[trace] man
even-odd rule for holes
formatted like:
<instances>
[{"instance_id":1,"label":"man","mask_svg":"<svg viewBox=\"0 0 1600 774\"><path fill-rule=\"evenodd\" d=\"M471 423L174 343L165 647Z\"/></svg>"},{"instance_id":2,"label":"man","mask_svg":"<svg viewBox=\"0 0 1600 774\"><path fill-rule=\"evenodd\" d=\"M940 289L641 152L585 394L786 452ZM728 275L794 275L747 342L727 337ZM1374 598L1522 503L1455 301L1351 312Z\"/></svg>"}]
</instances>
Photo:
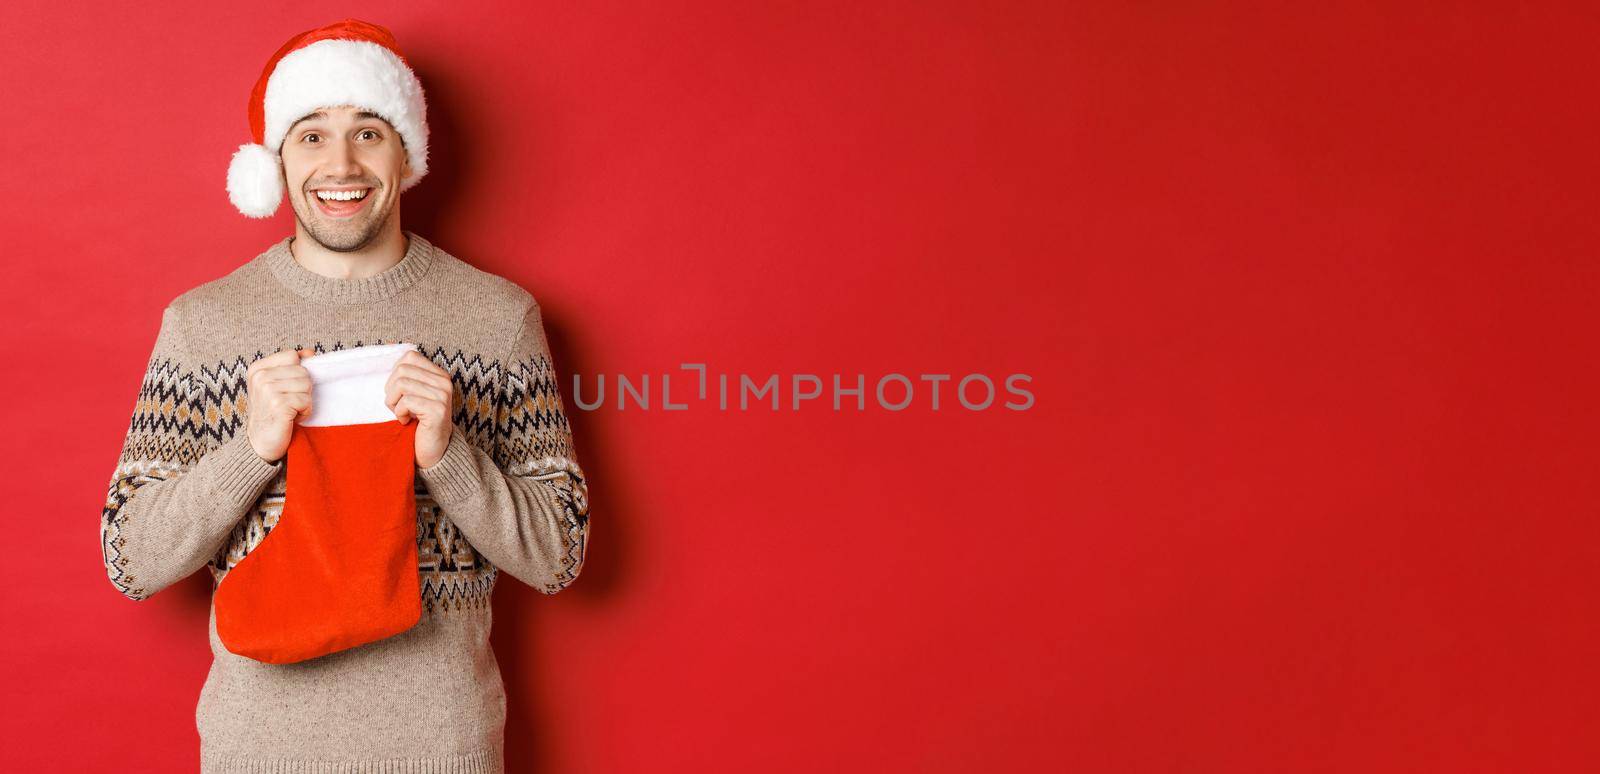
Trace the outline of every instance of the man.
<instances>
[{"instance_id":1,"label":"man","mask_svg":"<svg viewBox=\"0 0 1600 774\"><path fill-rule=\"evenodd\" d=\"M582 569L588 534L587 482L575 459L537 303L522 287L468 265L400 225L400 194L426 173L427 137L423 92L387 30L354 19L298 35L275 54L257 82L249 113L255 142L236 153L227 175L230 198L243 214L265 218L286 194L295 215L295 232L227 275L181 294L166 307L102 515L102 554L111 582L129 599L144 599L206 565L216 586L272 532L285 501L285 457L298 419L309 415L314 390L301 356L384 342L417 342L423 351L406 353L388 376L384 399L398 421L414 423L418 569L424 613L417 625L399 634L293 664L265 663L229 652L217 636L215 604L209 616L213 662L195 711L204 771L326 771L501 772L506 698L490 642L490 594L500 570L551 595L568 586Z\"/></svg>"}]
</instances>

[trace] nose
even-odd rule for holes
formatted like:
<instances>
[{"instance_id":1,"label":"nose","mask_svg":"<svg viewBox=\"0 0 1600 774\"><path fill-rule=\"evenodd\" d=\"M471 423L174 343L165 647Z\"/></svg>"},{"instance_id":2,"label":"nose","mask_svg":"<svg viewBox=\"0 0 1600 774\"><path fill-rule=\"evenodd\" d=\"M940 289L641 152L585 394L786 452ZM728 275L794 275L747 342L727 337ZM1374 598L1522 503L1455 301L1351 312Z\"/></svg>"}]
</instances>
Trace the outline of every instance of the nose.
<instances>
[{"instance_id":1,"label":"nose","mask_svg":"<svg viewBox=\"0 0 1600 774\"><path fill-rule=\"evenodd\" d=\"M326 172L328 176L340 180L344 180L360 176L362 171L356 159L356 150L349 138L342 138L330 141L333 146L327 160Z\"/></svg>"}]
</instances>

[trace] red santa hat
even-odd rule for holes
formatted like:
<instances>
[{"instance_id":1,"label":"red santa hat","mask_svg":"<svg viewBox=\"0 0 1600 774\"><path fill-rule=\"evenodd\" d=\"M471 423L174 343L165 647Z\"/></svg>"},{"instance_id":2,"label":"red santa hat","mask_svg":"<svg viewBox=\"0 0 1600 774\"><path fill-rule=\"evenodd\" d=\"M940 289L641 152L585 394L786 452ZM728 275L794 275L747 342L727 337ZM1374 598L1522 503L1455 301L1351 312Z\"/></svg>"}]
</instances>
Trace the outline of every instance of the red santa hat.
<instances>
[{"instance_id":1,"label":"red santa hat","mask_svg":"<svg viewBox=\"0 0 1600 774\"><path fill-rule=\"evenodd\" d=\"M301 118L321 108L348 105L372 111L386 120L402 137L412 171L399 184L402 192L416 184L427 172L427 140L426 105L421 84L400 53L392 35L385 27L353 19L347 19L294 36L272 56L253 88L248 109L250 128L255 143L241 145L231 159L226 180L229 199L243 215L262 219L275 213L284 195L279 149L290 127Z\"/></svg>"}]
</instances>

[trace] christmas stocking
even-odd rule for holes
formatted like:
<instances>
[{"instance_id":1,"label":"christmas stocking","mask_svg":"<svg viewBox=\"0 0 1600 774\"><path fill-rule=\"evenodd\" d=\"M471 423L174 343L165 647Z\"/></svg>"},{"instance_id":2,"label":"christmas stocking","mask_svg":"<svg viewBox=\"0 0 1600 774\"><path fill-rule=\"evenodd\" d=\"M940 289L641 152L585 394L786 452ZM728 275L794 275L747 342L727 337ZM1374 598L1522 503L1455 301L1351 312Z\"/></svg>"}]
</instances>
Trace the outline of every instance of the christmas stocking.
<instances>
[{"instance_id":1,"label":"christmas stocking","mask_svg":"<svg viewBox=\"0 0 1600 774\"><path fill-rule=\"evenodd\" d=\"M385 404L384 385L399 358L415 345L400 343L359 347L312 356L301 361L313 381L312 412L295 426L286 457L286 494L280 518L265 538L223 577L214 597L218 636L230 652L270 664L294 663L368 643L411 629L421 617L414 491L416 421L402 425Z\"/></svg>"}]
</instances>

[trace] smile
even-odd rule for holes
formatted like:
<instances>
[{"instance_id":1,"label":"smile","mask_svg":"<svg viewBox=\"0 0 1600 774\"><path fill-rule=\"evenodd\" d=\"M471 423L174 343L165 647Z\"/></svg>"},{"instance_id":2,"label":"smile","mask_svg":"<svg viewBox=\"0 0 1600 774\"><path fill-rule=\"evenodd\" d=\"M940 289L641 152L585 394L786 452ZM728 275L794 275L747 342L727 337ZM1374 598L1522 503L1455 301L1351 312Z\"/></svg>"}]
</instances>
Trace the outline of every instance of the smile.
<instances>
[{"instance_id":1,"label":"smile","mask_svg":"<svg viewBox=\"0 0 1600 774\"><path fill-rule=\"evenodd\" d=\"M311 191L319 209L327 216L335 218L347 218L361 212L374 189L363 187L347 189L319 189Z\"/></svg>"}]
</instances>

